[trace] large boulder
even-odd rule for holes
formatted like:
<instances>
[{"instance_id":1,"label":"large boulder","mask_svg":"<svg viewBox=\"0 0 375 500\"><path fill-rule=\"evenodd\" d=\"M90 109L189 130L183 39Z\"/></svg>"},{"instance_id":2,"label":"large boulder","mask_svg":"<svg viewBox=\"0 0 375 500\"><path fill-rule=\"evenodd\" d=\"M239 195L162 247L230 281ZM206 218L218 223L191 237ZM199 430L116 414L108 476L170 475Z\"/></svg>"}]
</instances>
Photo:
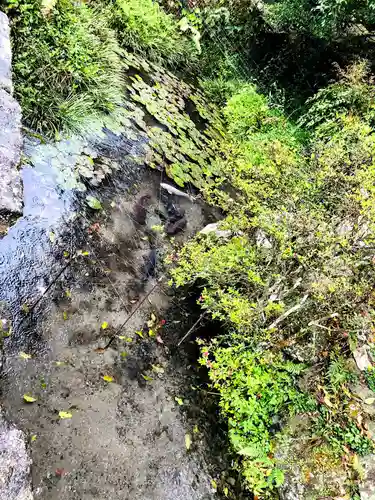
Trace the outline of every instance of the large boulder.
<instances>
[{"instance_id":1,"label":"large boulder","mask_svg":"<svg viewBox=\"0 0 375 500\"><path fill-rule=\"evenodd\" d=\"M12 82L11 55L10 30L7 15L0 11L0 89L6 90L7 92L12 93Z\"/></svg>"},{"instance_id":2,"label":"large boulder","mask_svg":"<svg viewBox=\"0 0 375 500\"><path fill-rule=\"evenodd\" d=\"M22 141L21 132L21 110L19 105L15 99L11 96L12 87L11 74L11 57L9 24L7 16L0 11L0 214L17 213L22 213L22 187L20 175L18 169L21 156Z\"/></svg>"},{"instance_id":3,"label":"large boulder","mask_svg":"<svg viewBox=\"0 0 375 500\"><path fill-rule=\"evenodd\" d=\"M26 447L24 433L6 422L0 414L0 500L32 500L33 496L31 488L30 473L30 468L31 462Z\"/></svg>"}]
</instances>

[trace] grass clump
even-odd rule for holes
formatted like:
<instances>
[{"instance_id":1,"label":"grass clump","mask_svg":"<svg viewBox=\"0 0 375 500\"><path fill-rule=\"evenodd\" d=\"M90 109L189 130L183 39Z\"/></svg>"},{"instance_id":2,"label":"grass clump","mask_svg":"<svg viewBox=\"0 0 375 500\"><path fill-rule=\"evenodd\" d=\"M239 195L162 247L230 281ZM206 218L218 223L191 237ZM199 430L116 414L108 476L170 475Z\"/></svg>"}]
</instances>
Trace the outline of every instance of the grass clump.
<instances>
[{"instance_id":1,"label":"grass clump","mask_svg":"<svg viewBox=\"0 0 375 500\"><path fill-rule=\"evenodd\" d=\"M106 11L79 1L59 0L50 3L50 7L40 0L8 0L7 12L11 19L15 94L21 105L25 123L31 128L50 136L59 131L76 131L91 116L110 111L119 103L123 86L122 77L122 66L115 32L109 27Z\"/></svg>"},{"instance_id":2,"label":"grass clump","mask_svg":"<svg viewBox=\"0 0 375 500\"><path fill-rule=\"evenodd\" d=\"M175 66L183 64L188 65L195 61L200 48L189 34L192 28L187 25L179 24L174 16L167 14L154 0L114 0L112 6L112 22L117 31L123 47L130 49L155 62Z\"/></svg>"}]
</instances>

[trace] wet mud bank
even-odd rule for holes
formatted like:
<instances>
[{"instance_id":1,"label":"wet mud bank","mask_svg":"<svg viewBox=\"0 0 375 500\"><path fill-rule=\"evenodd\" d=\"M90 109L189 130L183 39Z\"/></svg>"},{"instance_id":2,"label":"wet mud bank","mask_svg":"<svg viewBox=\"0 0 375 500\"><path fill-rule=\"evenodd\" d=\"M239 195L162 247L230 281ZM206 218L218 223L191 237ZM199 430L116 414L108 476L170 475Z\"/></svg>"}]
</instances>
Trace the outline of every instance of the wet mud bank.
<instances>
[{"instance_id":1,"label":"wet mud bank","mask_svg":"<svg viewBox=\"0 0 375 500\"><path fill-rule=\"evenodd\" d=\"M180 244L215 218L202 202L169 195L161 190L160 183L166 180L161 172L149 170L134 160L143 143L131 144L120 136L108 135L90 147L118 168L96 188L88 184L90 194L100 199L102 210L95 211L85 207L85 194L77 195L61 183L61 170L52 161L61 153L60 163L67 164L66 154L75 165L77 152L56 152L41 144L30 144L28 152L33 164L23 168L24 198L24 214L0 242L0 295L3 317L13 321L12 331L4 337L1 388L1 399L5 418L24 433L32 462L31 471L34 498L46 500L121 499L206 499L217 497L214 479L221 472L220 459L209 459L207 427L215 427L216 415L208 416L198 402L202 396L195 369L186 364L188 358L185 349L191 338L179 350L174 347L196 319L168 287L162 262L165 255L171 248L171 240L163 230L168 222L168 209L173 203L186 219L186 229L173 236L175 244ZM138 219L136 205L146 196L145 221ZM31 396L35 401L27 404L24 395ZM21 498L16 492L11 498Z\"/></svg>"}]
</instances>

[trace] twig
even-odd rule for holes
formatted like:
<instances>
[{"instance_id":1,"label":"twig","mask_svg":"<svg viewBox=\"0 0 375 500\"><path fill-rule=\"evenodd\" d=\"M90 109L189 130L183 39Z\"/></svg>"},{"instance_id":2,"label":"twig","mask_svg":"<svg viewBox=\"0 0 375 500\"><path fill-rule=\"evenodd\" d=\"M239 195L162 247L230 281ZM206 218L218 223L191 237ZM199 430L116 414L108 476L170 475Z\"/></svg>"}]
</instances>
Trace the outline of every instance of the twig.
<instances>
[{"instance_id":1,"label":"twig","mask_svg":"<svg viewBox=\"0 0 375 500\"><path fill-rule=\"evenodd\" d=\"M297 304L284 313L275 320L268 328L269 330L274 328L291 314L295 312L301 308L306 301L308 297L307 293L301 300L299 304Z\"/></svg>"},{"instance_id":2,"label":"twig","mask_svg":"<svg viewBox=\"0 0 375 500\"><path fill-rule=\"evenodd\" d=\"M179 342L177 345L178 348L190 334L192 332L202 319L206 313L206 311L202 313L198 319L193 325Z\"/></svg>"},{"instance_id":3,"label":"twig","mask_svg":"<svg viewBox=\"0 0 375 500\"><path fill-rule=\"evenodd\" d=\"M147 293L140 302L139 301L137 305L135 308L126 319L121 326L117 329L115 334L112 336L107 344L104 348L105 349L106 349L110 346L117 335L124 327L138 310L141 306L148 298L151 294L156 288L162 280L162 278L159 278L159 279Z\"/></svg>"}]
</instances>

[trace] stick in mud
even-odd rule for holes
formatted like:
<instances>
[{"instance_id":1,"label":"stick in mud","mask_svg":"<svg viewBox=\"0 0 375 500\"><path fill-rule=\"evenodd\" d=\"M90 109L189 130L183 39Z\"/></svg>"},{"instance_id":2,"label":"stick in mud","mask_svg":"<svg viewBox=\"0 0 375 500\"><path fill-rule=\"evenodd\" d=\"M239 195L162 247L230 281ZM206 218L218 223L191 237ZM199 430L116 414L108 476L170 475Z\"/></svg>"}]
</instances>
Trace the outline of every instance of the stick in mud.
<instances>
[{"instance_id":1,"label":"stick in mud","mask_svg":"<svg viewBox=\"0 0 375 500\"><path fill-rule=\"evenodd\" d=\"M190 334L193 331L203 318L206 313L206 311L202 313L198 319L193 325L179 342L178 341L177 347L179 347Z\"/></svg>"},{"instance_id":2,"label":"stick in mud","mask_svg":"<svg viewBox=\"0 0 375 500\"><path fill-rule=\"evenodd\" d=\"M129 321L132 317L139 309L141 306L147 299L160 283L161 282L163 278L159 278L159 279L147 293L140 302L139 301L137 305L135 308L126 319L123 323L116 331L116 332L110 339L106 345L103 349L105 350L106 349L110 346L117 335L124 327Z\"/></svg>"}]
</instances>

